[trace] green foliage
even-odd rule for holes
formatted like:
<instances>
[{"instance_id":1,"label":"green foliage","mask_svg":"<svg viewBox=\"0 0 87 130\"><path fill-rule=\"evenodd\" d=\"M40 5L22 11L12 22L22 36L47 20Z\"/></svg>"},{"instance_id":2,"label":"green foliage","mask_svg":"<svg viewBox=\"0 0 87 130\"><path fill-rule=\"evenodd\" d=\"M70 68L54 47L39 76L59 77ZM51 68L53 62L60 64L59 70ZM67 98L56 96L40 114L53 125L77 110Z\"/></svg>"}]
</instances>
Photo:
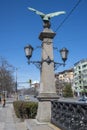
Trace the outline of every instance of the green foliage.
<instances>
[{"instance_id":1,"label":"green foliage","mask_svg":"<svg viewBox=\"0 0 87 130\"><path fill-rule=\"evenodd\" d=\"M63 91L63 96L66 97L73 97L73 92L71 86L72 85L67 83L64 88Z\"/></svg>"},{"instance_id":2,"label":"green foliage","mask_svg":"<svg viewBox=\"0 0 87 130\"><path fill-rule=\"evenodd\" d=\"M38 103L34 102L30 102L20 101L17 101L13 102L14 109L16 114L18 118L25 119L31 118L35 118L35 117L37 113Z\"/></svg>"}]
</instances>

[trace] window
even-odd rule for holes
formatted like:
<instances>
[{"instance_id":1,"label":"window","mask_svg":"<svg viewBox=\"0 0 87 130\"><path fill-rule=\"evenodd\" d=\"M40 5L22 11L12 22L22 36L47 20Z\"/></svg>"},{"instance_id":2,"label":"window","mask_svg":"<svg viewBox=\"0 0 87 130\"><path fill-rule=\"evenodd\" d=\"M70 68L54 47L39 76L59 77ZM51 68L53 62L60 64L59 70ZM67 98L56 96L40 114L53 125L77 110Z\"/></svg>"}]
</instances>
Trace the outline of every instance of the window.
<instances>
[{"instance_id":1,"label":"window","mask_svg":"<svg viewBox=\"0 0 87 130\"><path fill-rule=\"evenodd\" d=\"M84 68L87 66L87 64L85 64L81 67Z\"/></svg>"},{"instance_id":2,"label":"window","mask_svg":"<svg viewBox=\"0 0 87 130\"><path fill-rule=\"evenodd\" d=\"M82 67L78 66L79 69Z\"/></svg>"}]
</instances>

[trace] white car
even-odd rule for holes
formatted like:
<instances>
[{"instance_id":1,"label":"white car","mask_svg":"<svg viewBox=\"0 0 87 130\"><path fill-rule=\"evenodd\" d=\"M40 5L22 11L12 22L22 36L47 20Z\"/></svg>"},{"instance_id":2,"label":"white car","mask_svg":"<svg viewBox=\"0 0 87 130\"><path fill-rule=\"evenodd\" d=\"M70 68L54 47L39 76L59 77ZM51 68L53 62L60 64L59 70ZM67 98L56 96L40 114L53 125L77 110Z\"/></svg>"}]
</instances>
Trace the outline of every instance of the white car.
<instances>
[{"instance_id":1,"label":"white car","mask_svg":"<svg viewBox=\"0 0 87 130\"><path fill-rule=\"evenodd\" d=\"M85 98L81 98L77 101L83 101L81 102L87 103L87 98L83 97Z\"/></svg>"},{"instance_id":2,"label":"white car","mask_svg":"<svg viewBox=\"0 0 87 130\"><path fill-rule=\"evenodd\" d=\"M29 98L30 100L29 95L25 95L25 100L29 100Z\"/></svg>"}]
</instances>

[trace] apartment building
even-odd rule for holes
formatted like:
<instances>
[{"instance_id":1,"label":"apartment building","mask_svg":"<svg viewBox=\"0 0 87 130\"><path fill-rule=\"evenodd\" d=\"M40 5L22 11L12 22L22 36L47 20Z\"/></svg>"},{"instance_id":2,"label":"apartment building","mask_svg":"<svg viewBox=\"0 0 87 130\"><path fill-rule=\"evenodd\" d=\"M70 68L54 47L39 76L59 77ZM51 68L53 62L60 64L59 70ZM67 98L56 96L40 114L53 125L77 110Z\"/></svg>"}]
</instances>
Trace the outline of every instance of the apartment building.
<instances>
[{"instance_id":1,"label":"apartment building","mask_svg":"<svg viewBox=\"0 0 87 130\"><path fill-rule=\"evenodd\" d=\"M74 72L73 74L73 68L70 69L66 70L65 70L61 72L55 74L55 78L62 82L65 82L72 83L73 81Z\"/></svg>"},{"instance_id":2,"label":"apartment building","mask_svg":"<svg viewBox=\"0 0 87 130\"><path fill-rule=\"evenodd\" d=\"M86 96L87 90L87 59L82 59L84 60L81 60L78 62L74 64L74 89L77 95L78 96L82 96L80 95L85 94Z\"/></svg>"},{"instance_id":3,"label":"apartment building","mask_svg":"<svg viewBox=\"0 0 87 130\"><path fill-rule=\"evenodd\" d=\"M61 72L55 74L55 82L57 93L58 95L62 95L62 91L64 87L64 83L71 83L73 89L73 79L74 73L73 72L73 68L70 69L66 70L65 70Z\"/></svg>"}]
</instances>

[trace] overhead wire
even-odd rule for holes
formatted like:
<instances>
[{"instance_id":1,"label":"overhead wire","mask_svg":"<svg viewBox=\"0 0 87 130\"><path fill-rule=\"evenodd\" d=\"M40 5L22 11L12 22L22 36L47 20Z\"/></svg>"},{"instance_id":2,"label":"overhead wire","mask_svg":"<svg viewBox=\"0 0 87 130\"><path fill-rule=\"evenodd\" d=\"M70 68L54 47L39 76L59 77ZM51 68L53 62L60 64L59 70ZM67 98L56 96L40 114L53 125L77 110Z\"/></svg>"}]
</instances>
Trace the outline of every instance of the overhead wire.
<instances>
[{"instance_id":1,"label":"overhead wire","mask_svg":"<svg viewBox=\"0 0 87 130\"><path fill-rule=\"evenodd\" d=\"M68 14L60 24L56 29L54 32L56 33L62 26L65 22L70 16L74 11L80 3L82 0L78 0L76 4L75 5ZM44 48L44 50L46 53L47 54L46 50ZM48 41L48 40L47 39L47 41Z\"/></svg>"},{"instance_id":2,"label":"overhead wire","mask_svg":"<svg viewBox=\"0 0 87 130\"><path fill-rule=\"evenodd\" d=\"M60 28L70 16L80 3L82 0L78 0L78 1L68 14L60 24L56 29L55 32L57 32Z\"/></svg>"},{"instance_id":3,"label":"overhead wire","mask_svg":"<svg viewBox=\"0 0 87 130\"><path fill-rule=\"evenodd\" d=\"M82 0L78 0L76 4L74 6L70 11L68 14L60 24L56 29L54 32L56 33L62 26L65 22L70 16L74 11L80 3ZM46 55L47 53L45 49ZM48 40L47 39L47 41L48 41Z\"/></svg>"}]
</instances>

